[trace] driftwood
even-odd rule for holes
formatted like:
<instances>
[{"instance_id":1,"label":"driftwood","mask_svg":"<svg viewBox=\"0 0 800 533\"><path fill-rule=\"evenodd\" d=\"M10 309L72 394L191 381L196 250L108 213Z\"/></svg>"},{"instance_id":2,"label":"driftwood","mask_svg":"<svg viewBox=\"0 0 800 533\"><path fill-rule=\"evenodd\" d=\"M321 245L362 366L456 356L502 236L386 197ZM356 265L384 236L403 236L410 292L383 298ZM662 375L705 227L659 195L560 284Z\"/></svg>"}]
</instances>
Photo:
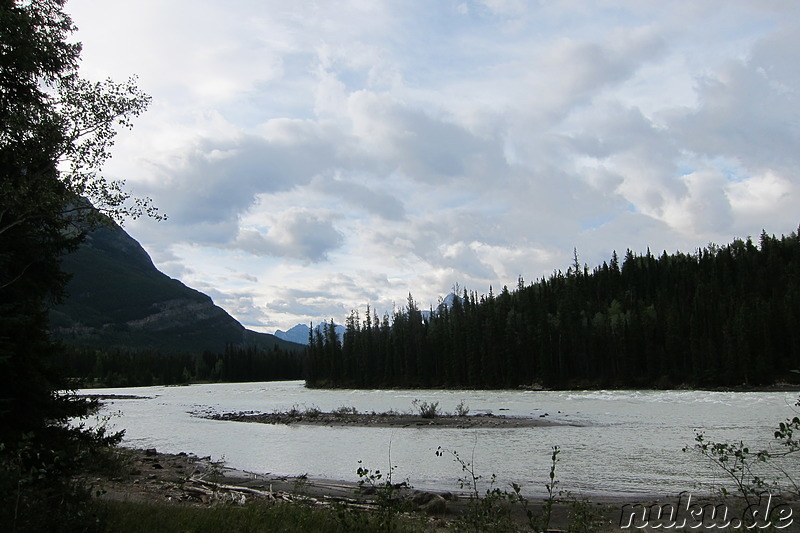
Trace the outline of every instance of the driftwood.
<instances>
[{"instance_id":1,"label":"driftwood","mask_svg":"<svg viewBox=\"0 0 800 533\"><path fill-rule=\"evenodd\" d=\"M246 494L275 501L296 502L301 501L310 505L329 506L340 504L344 504L349 508L365 510L373 510L379 507L378 503L345 497L325 495L320 498L305 495L301 496L281 491L274 492L271 483L267 491L246 487L217 483L192 476L187 482L201 486L197 487L184 485L184 491L199 496L204 502L214 499L216 491L223 491L240 494L243 498Z\"/></svg>"},{"instance_id":2,"label":"driftwood","mask_svg":"<svg viewBox=\"0 0 800 533\"><path fill-rule=\"evenodd\" d=\"M224 491L252 495L272 500L281 500L289 502L295 501L290 494L283 492L276 493L272 491L271 484L269 491L265 491L247 487L222 484L193 477L188 480L189 483L193 483L205 487L209 487L214 490L210 491L205 489L196 487L183 487L188 492L195 492L199 494L203 494L208 497L213 497L215 491Z\"/></svg>"}]
</instances>

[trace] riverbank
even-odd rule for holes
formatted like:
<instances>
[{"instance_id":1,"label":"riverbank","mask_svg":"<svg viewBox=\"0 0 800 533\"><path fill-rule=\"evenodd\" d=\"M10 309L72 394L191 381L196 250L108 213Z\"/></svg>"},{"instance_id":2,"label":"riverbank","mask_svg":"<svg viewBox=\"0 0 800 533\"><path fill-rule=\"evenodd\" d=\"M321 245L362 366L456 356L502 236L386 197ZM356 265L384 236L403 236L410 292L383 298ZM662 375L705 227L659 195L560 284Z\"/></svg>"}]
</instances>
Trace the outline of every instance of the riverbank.
<instances>
[{"instance_id":1,"label":"riverbank","mask_svg":"<svg viewBox=\"0 0 800 533\"><path fill-rule=\"evenodd\" d=\"M190 453L167 454L150 449L117 448L116 452L121 467L111 475L87 479L100 502L115 506L130 504L146 509L153 506L181 509L185 508L212 509L224 506L243 506L264 503L310 506L321 509L347 509L351 512L381 513L380 482L377 490L368 484L362 487L355 481L315 479L304 476L294 477L252 473L227 467L224 463L212 461L211 457L198 457ZM410 530L419 531L438 530L464 518L470 511L472 501L468 492L417 491L404 483L392 487L392 497L403 503L397 507L416 525ZM603 528L591 531L615 531L612 527L619 519L619 510L625 500L614 498L600 502L580 501L584 520L588 517ZM576 500L562 500L554 502L550 521L551 529L564 532L575 519ZM511 520L523 531L528 519L520 503L510 506ZM527 505L531 512L541 514L544 510L544 502L537 500ZM508 507L508 501L500 497L495 505Z\"/></svg>"},{"instance_id":2,"label":"riverbank","mask_svg":"<svg viewBox=\"0 0 800 533\"><path fill-rule=\"evenodd\" d=\"M510 503L509 493L492 495L463 492L418 491L405 484L393 485L387 494L385 483L364 483L260 474L233 469L208 457L198 457L189 453L168 454L152 449L117 448L114 452L120 466L116 471L86 480L98 498L98 504L117 531L142 531L155 524L164 531L189 528L189 522L204 531L229 531L234 520L248 531L372 531L385 528L385 519L394 520L398 532L428 532L446 529L490 531L530 531L529 514L542 519L548 512L547 499ZM734 498L724 499L685 494L641 500L622 497L595 498L591 501L556 493L549 509L548 531L624 532L633 530L660 531L685 521L686 527L716 528L723 522L744 527L744 505ZM768 502L759 500L759 526L769 521L774 525L790 526L797 518L797 501L790 504L771 498Z\"/></svg>"}]
</instances>

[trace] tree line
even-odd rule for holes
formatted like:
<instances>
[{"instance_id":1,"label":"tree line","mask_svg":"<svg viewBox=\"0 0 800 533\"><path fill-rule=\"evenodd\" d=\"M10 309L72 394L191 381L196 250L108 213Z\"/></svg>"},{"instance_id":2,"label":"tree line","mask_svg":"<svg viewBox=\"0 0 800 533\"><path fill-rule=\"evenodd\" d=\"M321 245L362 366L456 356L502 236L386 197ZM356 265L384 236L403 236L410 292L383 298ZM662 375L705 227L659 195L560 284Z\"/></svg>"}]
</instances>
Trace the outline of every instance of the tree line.
<instances>
[{"instance_id":1,"label":"tree line","mask_svg":"<svg viewBox=\"0 0 800 533\"><path fill-rule=\"evenodd\" d=\"M346 330L341 344L333 331L333 320L310 337L308 386L359 387L436 387L503 388L532 387L573 388L578 387L639 388L755 386L797 380L800 366L800 239L797 232L778 238L762 233L757 245L750 237L724 246L711 244L692 253L635 254L628 249L621 261L616 254L591 271L578 261L577 250L571 267L526 285L521 277L515 289L480 295L466 289L450 304L423 313L410 294L406 306L380 318L368 306L364 318L355 310L346 318Z\"/></svg>"},{"instance_id":2,"label":"tree line","mask_svg":"<svg viewBox=\"0 0 800 533\"><path fill-rule=\"evenodd\" d=\"M109 350L81 347L65 347L60 361L62 374L71 377L73 386L80 387L113 387L185 384L196 382L241 382L303 379L305 372L305 356L295 351L283 350L276 346L269 350L253 347L246 347L229 345L223 353L204 352L200 353L162 353L157 351Z\"/></svg>"}]
</instances>

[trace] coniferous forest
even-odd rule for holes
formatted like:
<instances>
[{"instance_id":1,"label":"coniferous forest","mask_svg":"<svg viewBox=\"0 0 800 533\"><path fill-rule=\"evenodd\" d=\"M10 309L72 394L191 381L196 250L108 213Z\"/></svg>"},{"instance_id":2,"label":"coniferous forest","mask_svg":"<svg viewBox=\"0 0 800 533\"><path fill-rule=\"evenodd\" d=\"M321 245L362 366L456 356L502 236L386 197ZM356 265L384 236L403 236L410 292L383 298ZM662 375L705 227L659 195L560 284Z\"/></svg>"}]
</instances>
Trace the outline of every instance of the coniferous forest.
<instances>
[{"instance_id":1,"label":"coniferous forest","mask_svg":"<svg viewBox=\"0 0 800 533\"><path fill-rule=\"evenodd\" d=\"M197 382L237 382L291 380L302 379L306 371L304 354L291 350L283 350L277 345L268 350L252 346L237 346L229 345L223 353L204 352L200 353L163 353L158 351L144 350L135 351L122 349L104 350L82 347L64 347L59 358L61 374L71 378L74 385L82 387L118 387L187 384Z\"/></svg>"},{"instance_id":2,"label":"coniferous forest","mask_svg":"<svg viewBox=\"0 0 800 533\"><path fill-rule=\"evenodd\" d=\"M615 252L609 261L591 270L579 264L577 252L571 267L526 285L521 277L515 288L481 295L465 290L451 303L423 313L410 295L406 306L380 318L368 306L363 317L355 310L348 316L343 342L332 332L332 322L310 337L309 387L427 387L508 388L527 387L570 388L581 387L636 388L760 386L784 382L798 383L800 364L800 238L796 232L779 238L762 233L758 242L738 239L725 246L710 245L691 254L636 255L629 250L620 259Z\"/></svg>"}]
</instances>

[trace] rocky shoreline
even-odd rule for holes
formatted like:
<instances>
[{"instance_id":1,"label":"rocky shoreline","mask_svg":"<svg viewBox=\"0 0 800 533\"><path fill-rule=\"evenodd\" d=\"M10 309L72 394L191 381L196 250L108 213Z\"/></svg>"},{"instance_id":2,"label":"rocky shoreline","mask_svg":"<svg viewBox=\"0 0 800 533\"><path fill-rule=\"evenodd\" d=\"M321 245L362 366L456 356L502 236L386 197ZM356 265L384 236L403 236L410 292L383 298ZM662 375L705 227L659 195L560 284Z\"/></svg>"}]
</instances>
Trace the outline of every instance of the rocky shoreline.
<instances>
[{"instance_id":1,"label":"rocky shoreline","mask_svg":"<svg viewBox=\"0 0 800 533\"><path fill-rule=\"evenodd\" d=\"M361 488L357 482L312 478L305 476L284 476L252 473L227 467L221 462L214 462L211 457L199 457L190 453L163 453L153 449L139 449L122 447L115 449L124 467L113 476L96 477L86 480L101 500L200 507L220 505L242 505L259 501L291 503L319 506L331 506L342 505L367 511L377 509L376 494L367 486ZM408 502L408 509L422 513L443 527L451 520L463 513L469 504L469 494L456 492L419 490L402 483L396 486L396 496ZM567 504L557 504L553 510L553 531L564 531L560 527L567 527L570 508ZM618 506L616 501L591 504L611 524L616 515ZM541 499L532 504L536 510L542 507Z\"/></svg>"},{"instance_id":2,"label":"rocky shoreline","mask_svg":"<svg viewBox=\"0 0 800 533\"><path fill-rule=\"evenodd\" d=\"M353 482L314 478L306 476L284 476L252 473L227 467L224 463L182 452L175 454L159 452L155 449L116 448L121 466L114 475L84 479L101 500L199 507L211 507L219 505L245 505L255 501L320 506L343 506L368 512L380 510L380 498L372 487ZM671 496L595 496L590 500L558 495L553 505L549 531L565 532L576 519L576 509L592 514L595 527L581 531L621 532L630 530L629 526L621 527L626 521L633 520L649 509L670 509L685 502L682 494ZM417 490L405 483L396 484L394 496L404 501L406 511L420 513L434 530L448 527L471 507L470 492ZM725 503L710 495L696 495L694 510ZM543 512L545 499L532 497L529 509L537 514ZM521 505L515 505L512 509L521 526L525 530L526 518ZM735 500L731 500L733 513L738 511Z\"/></svg>"}]
</instances>

